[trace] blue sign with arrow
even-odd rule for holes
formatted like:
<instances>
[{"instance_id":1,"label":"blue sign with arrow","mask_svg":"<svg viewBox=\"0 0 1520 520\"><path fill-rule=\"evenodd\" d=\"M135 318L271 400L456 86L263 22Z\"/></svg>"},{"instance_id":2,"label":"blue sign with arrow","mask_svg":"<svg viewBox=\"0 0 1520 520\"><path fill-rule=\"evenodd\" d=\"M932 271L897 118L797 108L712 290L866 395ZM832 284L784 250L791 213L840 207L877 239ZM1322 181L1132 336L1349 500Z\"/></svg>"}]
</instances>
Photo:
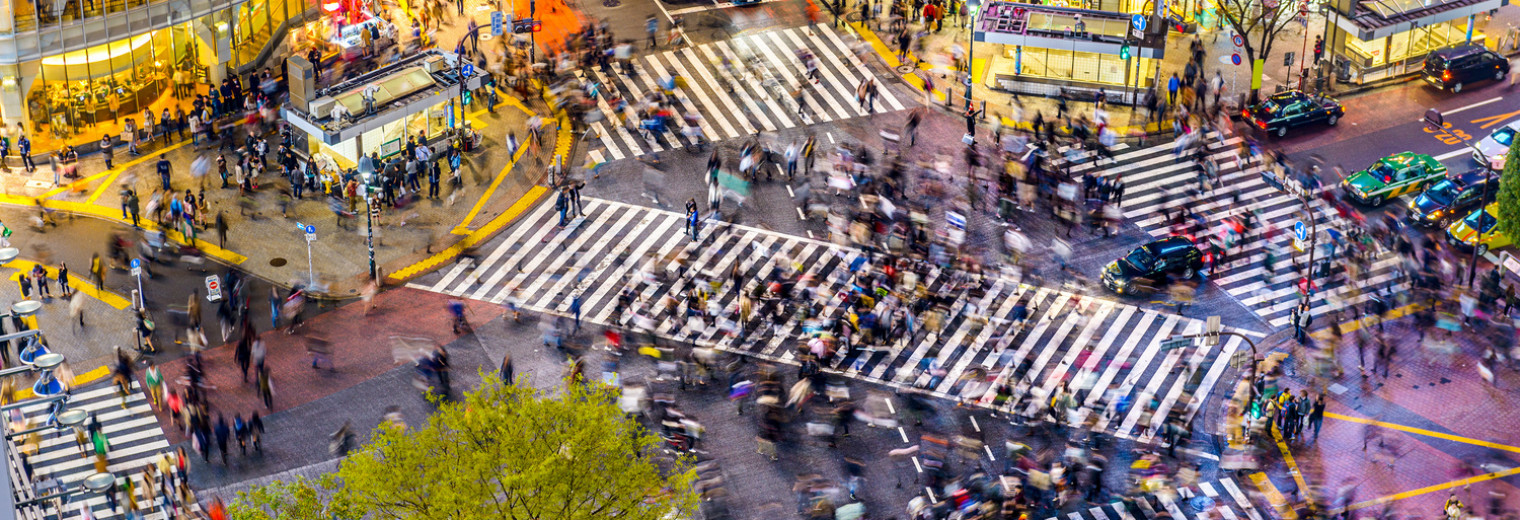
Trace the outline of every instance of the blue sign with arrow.
<instances>
[{"instance_id":1,"label":"blue sign with arrow","mask_svg":"<svg viewBox=\"0 0 1520 520\"><path fill-rule=\"evenodd\" d=\"M1307 229L1303 221L1296 221L1294 228L1294 234L1296 239L1300 241L1307 240Z\"/></svg>"},{"instance_id":2,"label":"blue sign with arrow","mask_svg":"<svg viewBox=\"0 0 1520 520\"><path fill-rule=\"evenodd\" d=\"M1142 14L1133 14L1131 23L1135 30L1139 31L1143 31L1147 28L1148 21L1147 17Z\"/></svg>"}]
</instances>

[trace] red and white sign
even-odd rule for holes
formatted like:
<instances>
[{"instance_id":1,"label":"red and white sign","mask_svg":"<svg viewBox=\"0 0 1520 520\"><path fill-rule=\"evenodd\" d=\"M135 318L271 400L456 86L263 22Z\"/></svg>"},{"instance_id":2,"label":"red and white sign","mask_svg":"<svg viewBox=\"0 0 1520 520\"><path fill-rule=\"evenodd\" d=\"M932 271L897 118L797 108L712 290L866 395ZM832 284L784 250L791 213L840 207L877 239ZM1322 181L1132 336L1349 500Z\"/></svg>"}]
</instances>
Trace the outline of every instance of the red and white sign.
<instances>
[{"instance_id":1,"label":"red and white sign","mask_svg":"<svg viewBox=\"0 0 1520 520\"><path fill-rule=\"evenodd\" d=\"M218 302L222 297L222 293L220 285L220 280L218 275L210 275L205 278L205 284L207 291L207 300L210 302Z\"/></svg>"}]
</instances>

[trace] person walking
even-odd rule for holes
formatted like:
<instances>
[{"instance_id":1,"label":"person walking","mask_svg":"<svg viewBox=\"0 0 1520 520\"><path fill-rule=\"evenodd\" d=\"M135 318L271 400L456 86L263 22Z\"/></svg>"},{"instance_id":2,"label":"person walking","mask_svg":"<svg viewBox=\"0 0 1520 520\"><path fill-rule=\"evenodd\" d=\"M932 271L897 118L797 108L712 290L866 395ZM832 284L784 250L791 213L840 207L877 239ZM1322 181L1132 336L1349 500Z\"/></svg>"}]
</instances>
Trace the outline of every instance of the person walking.
<instances>
[{"instance_id":1,"label":"person walking","mask_svg":"<svg viewBox=\"0 0 1520 520\"><path fill-rule=\"evenodd\" d=\"M225 249L225 244L228 228L228 223L223 212L219 211L215 219L214 225L219 239L218 247Z\"/></svg>"},{"instance_id":2,"label":"person walking","mask_svg":"<svg viewBox=\"0 0 1520 520\"><path fill-rule=\"evenodd\" d=\"M31 155L31 142L25 134L20 134L18 141L18 150L21 156L24 168L29 173L35 172L36 166Z\"/></svg>"}]
</instances>

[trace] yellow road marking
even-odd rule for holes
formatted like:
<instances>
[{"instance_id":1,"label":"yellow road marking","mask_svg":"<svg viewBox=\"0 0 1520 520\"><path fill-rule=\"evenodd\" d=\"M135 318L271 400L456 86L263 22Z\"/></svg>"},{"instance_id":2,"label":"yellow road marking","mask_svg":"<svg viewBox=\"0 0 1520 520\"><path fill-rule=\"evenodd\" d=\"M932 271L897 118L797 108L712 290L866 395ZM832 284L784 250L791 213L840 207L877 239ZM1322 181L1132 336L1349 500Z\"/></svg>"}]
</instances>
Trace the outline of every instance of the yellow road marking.
<instances>
[{"instance_id":1,"label":"yellow road marking","mask_svg":"<svg viewBox=\"0 0 1520 520\"><path fill-rule=\"evenodd\" d=\"M1385 321L1396 319L1410 314L1423 308L1420 304L1410 304L1391 310L1385 313L1382 319ZM1361 320L1352 320L1341 324L1343 334L1354 332L1362 328L1362 324ZM1309 334L1316 339L1323 340L1333 339L1333 329L1328 327Z\"/></svg>"},{"instance_id":2,"label":"yellow road marking","mask_svg":"<svg viewBox=\"0 0 1520 520\"><path fill-rule=\"evenodd\" d=\"M1499 472L1479 475L1445 483L1438 484L1385 496L1353 504L1341 509L1332 510L1328 513L1333 515L1345 511L1353 511L1413 497L1434 492L1512 476L1520 473L1520 466Z\"/></svg>"},{"instance_id":3,"label":"yellow road marking","mask_svg":"<svg viewBox=\"0 0 1520 520\"><path fill-rule=\"evenodd\" d=\"M1266 497L1271 505L1287 520L1292 520L1296 519L1296 510L1288 503L1286 498L1267 477L1265 473L1257 472L1248 476L1257 487Z\"/></svg>"},{"instance_id":4,"label":"yellow road marking","mask_svg":"<svg viewBox=\"0 0 1520 520\"><path fill-rule=\"evenodd\" d=\"M111 373L111 369L105 366L101 366L87 372L76 374L68 386L72 388L80 386L108 377ZM18 401L34 398L35 396L32 389L29 387L17 388L13 398Z\"/></svg>"},{"instance_id":5,"label":"yellow road marking","mask_svg":"<svg viewBox=\"0 0 1520 520\"><path fill-rule=\"evenodd\" d=\"M461 240L438 254L396 271L389 275L392 280L403 281L424 271L456 257L466 249L472 247L509 223L539 200L548 190L544 187L535 185L529 192L511 206L507 211L493 219L481 228L471 233Z\"/></svg>"},{"instance_id":6,"label":"yellow road marking","mask_svg":"<svg viewBox=\"0 0 1520 520\"><path fill-rule=\"evenodd\" d=\"M70 277L70 286L79 292L88 296L93 297L117 309L126 309L130 304L129 300L107 290L102 290L87 281L87 277L81 278L78 271L72 271ZM29 273L39 263L23 259L15 259L2 266L6 268L16 269L18 272L12 274L8 279L15 281L19 279L22 272ZM44 265L44 269L52 280L58 277L58 269Z\"/></svg>"},{"instance_id":7,"label":"yellow road marking","mask_svg":"<svg viewBox=\"0 0 1520 520\"><path fill-rule=\"evenodd\" d=\"M180 148L190 141L183 141L118 165L114 168L74 182L67 186L52 189L44 194L43 198L51 198L59 194L74 188L77 184L92 181L106 175L110 175L111 179L97 188L96 192L88 199L92 204L99 196L102 191L113 183L116 176L128 169L149 160L156 160L158 156Z\"/></svg>"},{"instance_id":8,"label":"yellow road marking","mask_svg":"<svg viewBox=\"0 0 1520 520\"><path fill-rule=\"evenodd\" d=\"M525 144L521 144L512 160L500 170L486 190L479 198L463 220L452 230L456 234L466 234L460 231L466 229L503 181L528 150L529 146Z\"/></svg>"},{"instance_id":9,"label":"yellow road marking","mask_svg":"<svg viewBox=\"0 0 1520 520\"><path fill-rule=\"evenodd\" d=\"M112 170L107 170L66 184L62 186L56 187L43 194L41 198L50 198L60 193L74 190L86 186L90 183L102 177L113 174Z\"/></svg>"},{"instance_id":10,"label":"yellow road marking","mask_svg":"<svg viewBox=\"0 0 1520 520\"><path fill-rule=\"evenodd\" d=\"M1474 124L1481 124L1480 129L1486 129L1499 123L1504 122L1517 115L1520 115L1520 110L1508 113L1481 118L1471 121Z\"/></svg>"},{"instance_id":11,"label":"yellow road marking","mask_svg":"<svg viewBox=\"0 0 1520 520\"><path fill-rule=\"evenodd\" d=\"M1282 438L1275 424L1268 426L1274 440L1284 458L1285 463L1299 488L1301 493L1307 493L1310 489L1288 446ZM1289 510L1293 509L1290 504Z\"/></svg>"},{"instance_id":12,"label":"yellow road marking","mask_svg":"<svg viewBox=\"0 0 1520 520\"><path fill-rule=\"evenodd\" d=\"M1487 441L1463 437L1445 433L1364 418L1343 415L1331 412L1326 412L1325 417L1339 420L1387 428L1423 436L1433 437L1455 442L1485 447L1509 452L1520 453L1520 447L1505 445Z\"/></svg>"}]
</instances>

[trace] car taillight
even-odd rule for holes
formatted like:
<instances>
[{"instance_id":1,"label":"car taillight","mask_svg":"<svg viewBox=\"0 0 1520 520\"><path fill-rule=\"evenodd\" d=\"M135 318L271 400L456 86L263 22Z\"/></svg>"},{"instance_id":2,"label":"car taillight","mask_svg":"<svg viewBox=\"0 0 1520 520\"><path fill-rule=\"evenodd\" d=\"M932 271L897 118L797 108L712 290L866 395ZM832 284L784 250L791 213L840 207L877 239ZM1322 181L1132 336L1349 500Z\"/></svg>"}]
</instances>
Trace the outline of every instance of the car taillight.
<instances>
[{"instance_id":1,"label":"car taillight","mask_svg":"<svg viewBox=\"0 0 1520 520\"><path fill-rule=\"evenodd\" d=\"M1451 73L1448 69L1447 71L1443 71L1442 76L1443 81L1447 81L1451 80Z\"/></svg>"},{"instance_id":2,"label":"car taillight","mask_svg":"<svg viewBox=\"0 0 1520 520\"><path fill-rule=\"evenodd\" d=\"M1256 121L1258 127L1264 130L1267 129L1268 124L1264 121Z\"/></svg>"},{"instance_id":3,"label":"car taillight","mask_svg":"<svg viewBox=\"0 0 1520 520\"><path fill-rule=\"evenodd\" d=\"M1242 110L1242 117L1246 119L1250 119L1251 118L1251 114L1249 110L1248 109L1246 110Z\"/></svg>"}]
</instances>

